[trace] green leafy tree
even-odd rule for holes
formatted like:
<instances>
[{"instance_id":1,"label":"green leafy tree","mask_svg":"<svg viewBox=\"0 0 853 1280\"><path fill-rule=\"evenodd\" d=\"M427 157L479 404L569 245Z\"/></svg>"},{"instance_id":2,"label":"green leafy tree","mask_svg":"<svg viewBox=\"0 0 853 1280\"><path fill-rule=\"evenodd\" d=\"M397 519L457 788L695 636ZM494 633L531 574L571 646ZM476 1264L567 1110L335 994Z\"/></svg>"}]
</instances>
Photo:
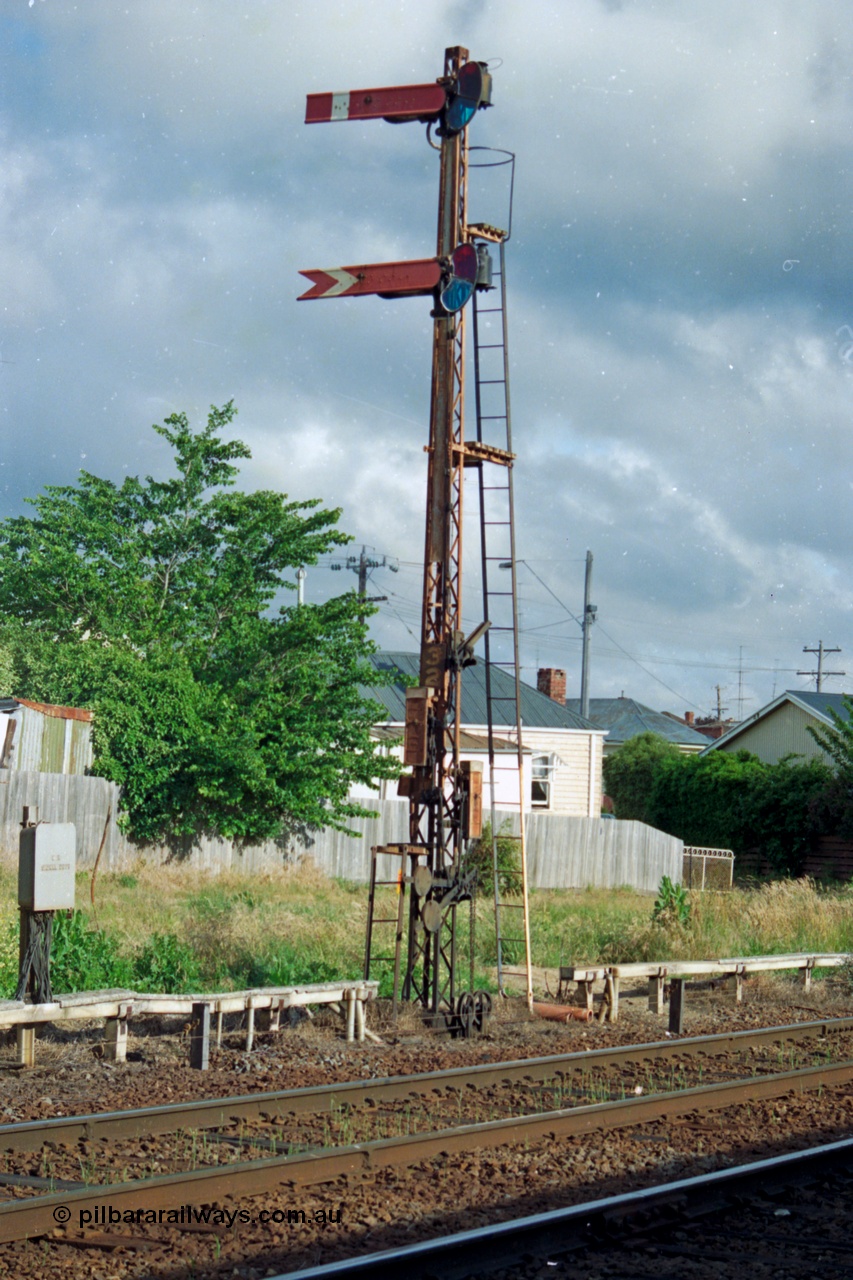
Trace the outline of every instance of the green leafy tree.
<instances>
[{"instance_id":1,"label":"green leafy tree","mask_svg":"<svg viewBox=\"0 0 853 1280\"><path fill-rule=\"evenodd\" d=\"M853 784L853 697L845 694L841 699L847 714L847 718L840 716L832 707L827 707L826 711L833 723L828 728L808 726L808 732L814 740L830 757L834 763L838 773Z\"/></svg>"},{"instance_id":2,"label":"green leafy tree","mask_svg":"<svg viewBox=\"0 0 853 1280\"><path fill-rule=\"evenodd\" d=\"M780 874L801 875L806 856L816 836L826 829L824 796L833 778L825 763L817 760L802 762L790 756L771 766L745 750L732 753L717 750L709 755L685 759L679 769L661 769L654 780L649 808L650 824L684 839L685 844L732 849L736 856L757 851Z\"/></svg>"},{"instance_id":3,"label":"green leafy tree","mask_svg":"<svg viewBox=\"0 0 853 1280\"><path fill-rule=\"evenodd\" d=\"M613 799L615 815L621 819L631 819L646 822L650 821L650 806L655 779L663 766L668 765L677 768L683 758L677 748L659 735L652 732L645 732L630 739L603 761L603 774L606 793Z\"/></svg>"},{"instance_id":4,"label":"green leafy tree","mask_svg":"<svg viewBox=\"0 0 853 1280\"><path fill-rule=\"evenodd\" d=\"M842 701L848 718L839 715L833 708L827 707L827 712L832 722L831 728L808 726L808 731L817 744L828 754L834 765L833 778L822 799L822 811L825 827L846 839L853 839L853 697L844 694Z\"/></svg>"},{"instance_id":5,"label":"green leafy tree","mask_svg":"<svg viewBox=\"0 0 853 1280\"><path fill-rule=\"evenodd\" d=\"M717 751L706 757L683 757L680 768L660 772L654 784L649 807L649 816L652 824L683 839L686 844L740 850L753 847L755 839L755 797L760 791L768 766L746 751L734 753Z\"/></svg>"},{"instance_id":6,"label":"green leafy tree","mask_svg":"<svg viewBox=\"0 0 853 1280\"><path fill-rule=\"evenodd\" d=\"M363 811L347 799L352 782L372 783L395 768L375 754L369 732L380 710L361 690L378 682L355 592L319 605L274 607L282 590L293 589L292 571L350 540L335 528L340 511L322 509L317 501L291 502L275 491L240 492L234 488L238 460L251 456L245 443L223 438L236 413L232 403L211 410L205 428L194 432L183 413L154 428L172 447L176 474L170 479L127 477L120 486L83 471L76 486L49 487L32 501L36 516L12 518L0 524L0 643L11 656L16 694L94 709L95 771L121 785L127 827L138 840L188 838L207 832L245 840L274 838L304 827L339 827Z\"/></svg>"},{"instance_id":7,"label":"green leafy tree","mask_svg":"<svg viewBox=\"0 0 853 1280\"><path fill-rule=\"evenodd\" d=\"M0 696L8 696L14 693L15 674L14 655L7 646L0 645Z\"/></svg>"}]
</instances>

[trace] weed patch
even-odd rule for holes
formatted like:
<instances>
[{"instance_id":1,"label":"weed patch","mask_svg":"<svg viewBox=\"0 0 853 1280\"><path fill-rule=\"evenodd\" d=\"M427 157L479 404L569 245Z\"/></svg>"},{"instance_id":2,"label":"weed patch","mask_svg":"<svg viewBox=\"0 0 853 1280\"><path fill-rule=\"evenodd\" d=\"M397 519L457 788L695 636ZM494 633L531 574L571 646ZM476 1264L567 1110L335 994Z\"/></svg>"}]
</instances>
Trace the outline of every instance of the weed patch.
<instances>
[{"instance_id":1,"label":"weed patch","mask_svg":"<svg viewBox=\"0 0 853 1280\"><path fill-rule=\"evenodd\" d=\"M121 954L118 941L115 937L92 928L86 915L81 911L74 911L67 914L57 914L54 919L51 952L51 984L55 992L68 993L130 986L131 982L132 966L127 956Z\"/></svg>"}]
</instances>

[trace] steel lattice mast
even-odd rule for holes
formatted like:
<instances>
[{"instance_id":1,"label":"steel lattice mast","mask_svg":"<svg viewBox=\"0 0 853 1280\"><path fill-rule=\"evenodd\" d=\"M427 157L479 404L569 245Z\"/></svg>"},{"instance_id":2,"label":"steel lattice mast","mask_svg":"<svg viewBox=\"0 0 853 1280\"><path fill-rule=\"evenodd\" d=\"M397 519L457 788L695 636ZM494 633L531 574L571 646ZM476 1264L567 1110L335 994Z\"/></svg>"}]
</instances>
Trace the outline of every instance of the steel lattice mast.
<instances>
[{"instance_id":1,"label":"steel lattice mast","mask_svg":"<svg viewBox=\"0 0 853 1280\"><path fill-rule=\"evenodd\" d=\"M442 1004L452 1008L455 998L456 904L471 891L461 880L461 843L465 835L459 755L461 684L461 631L465 309L449 316L435 312L434 327L420 668L420 684L427 727L427 759L414 765L410 814L410 842L427 850L426 863L434 879L425 897L439 909L427 911L427 928L423 928L426 903L420 904L413 893L410 902L408 962L403 987L403 998L415 993L422 1004L437 1013ZM464 241L467 229L467 134L443 137L441 145L437 256L446 258ZM457 48L446 51L444 77L454 77L467 58L467 50Z\"/></svg>"},{"instance_id":2,"label":"steel lattice mast","mask_svg":"<svg viewBox=\"0 0 853 1280\"><path fill-rule=\"evenodd\" d=\"M409 843L374 848L373 855L365 971L369 976L374 923L395 923L394 986L394 999L415 999L435 1016L457 1012L457 916L460 903L473 901L474 876L463 867L466 843L481 832L482 790L477 769L459 762L461 670L473 660L473 637L464 638L461 621L463 474L466 458L464 427L465 307L478 282L479 259L467 226L468 124L479 107L490 104L491 79L484 64L469 62L467 49L446 49L443 76L433 85L309 95L306 122L378 118L434 123L441 140L436 259L303 271L312 284L304 299L375 294L385 297L431 295L435 298L419 687L407 691L405 762L413 772L400 783L409 800ZM381 920L376 915L376 887L396 883L399 889L396 918ZM398 877L378 879L378 857L400 858ZM468 943L473 963L473 936Z\"/></svg>"}]
</instances>

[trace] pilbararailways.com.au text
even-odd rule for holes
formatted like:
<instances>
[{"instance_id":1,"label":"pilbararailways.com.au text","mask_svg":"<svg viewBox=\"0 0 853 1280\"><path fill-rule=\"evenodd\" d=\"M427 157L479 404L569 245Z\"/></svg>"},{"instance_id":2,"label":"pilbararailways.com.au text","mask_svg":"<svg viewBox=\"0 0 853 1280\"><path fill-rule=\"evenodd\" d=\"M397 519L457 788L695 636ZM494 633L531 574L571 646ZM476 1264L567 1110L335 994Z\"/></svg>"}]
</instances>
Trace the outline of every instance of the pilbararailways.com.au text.
<instances>
[{"instance_id":1,"label":"pilbararailways.com.au text","mask_svg":"<svg viewBox=\"0 0 853 1280\"><path fill-rule=\"evenodd\" d=\"M239 1225L264 1226L268 1225L339 1224L343 1219L341 1209L318 1209L307 1211L295 1208L262 1210L254 1213L246 1209L230 1209L185 1205L170 1209L121 1209L105 1204L77 1211L78 1226L82 1228L124 1225L219 1226L231 1229ZM67 1206L58 1206L53 1213L54 1220L60 1225L68 1223L73 1215Z\"/></svg>"}]
</instances>

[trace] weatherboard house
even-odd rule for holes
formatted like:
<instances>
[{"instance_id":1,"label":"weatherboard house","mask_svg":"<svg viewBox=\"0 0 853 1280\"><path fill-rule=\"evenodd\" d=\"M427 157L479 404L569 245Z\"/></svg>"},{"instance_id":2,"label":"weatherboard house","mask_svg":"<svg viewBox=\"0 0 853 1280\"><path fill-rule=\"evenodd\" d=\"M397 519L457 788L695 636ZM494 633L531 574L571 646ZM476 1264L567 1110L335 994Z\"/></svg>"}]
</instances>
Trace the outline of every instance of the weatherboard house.
<instances>
[{"instance_id":1,"label":"weatherboard house","mask_svg":"<svg viewBox=\"0 0 853 1280\"><path fill-rule=\"evenodd\" d=\"M793 755L808 759L816 758L831 763L830 758L809 733L809 728L826 729L833 728L832 711L846 722L850 717L844 702L845 694L796 691L786 691L735 726L718 739L706 746L703 756L715 751L733 752L747 750L766 763L774 764L786 756Z\"/></svg>"},{"instance_id":2,"label":"weatherboard house","mask_svg":"<svg viewBox=\"0 0 853 1280\"><path fill-rule=\"evenodd\" d=\"M607 732L547 694L522 681L520 702L525 766L525 810L578 817L599 817L601 811L603 743ZM401 743L405 724L406 689L419 683L419 658L415 653L383 652L372 656L377 671L396 673L393 683L364 690L384 707L386 718L377 724L374 737L384 744L384 750L402 757ZM489 786L485 666L480 662L462 672L461 717L461 758L484 763L484 787ZM503 757L503 764L496 759L496 802L498 809L504 799L508 807L518 794L515 724L497 722L493 725L496 741L496 757ZM512 677L493 663L490 674L498 717L501 707L512 707ZM382 798L392 798L397 794L394 782L383 784ZM376 796L365 788L353 792L353 796ZM500 693L506 693L508 701L500 703Z\"/></svg>"}]
</instances>

